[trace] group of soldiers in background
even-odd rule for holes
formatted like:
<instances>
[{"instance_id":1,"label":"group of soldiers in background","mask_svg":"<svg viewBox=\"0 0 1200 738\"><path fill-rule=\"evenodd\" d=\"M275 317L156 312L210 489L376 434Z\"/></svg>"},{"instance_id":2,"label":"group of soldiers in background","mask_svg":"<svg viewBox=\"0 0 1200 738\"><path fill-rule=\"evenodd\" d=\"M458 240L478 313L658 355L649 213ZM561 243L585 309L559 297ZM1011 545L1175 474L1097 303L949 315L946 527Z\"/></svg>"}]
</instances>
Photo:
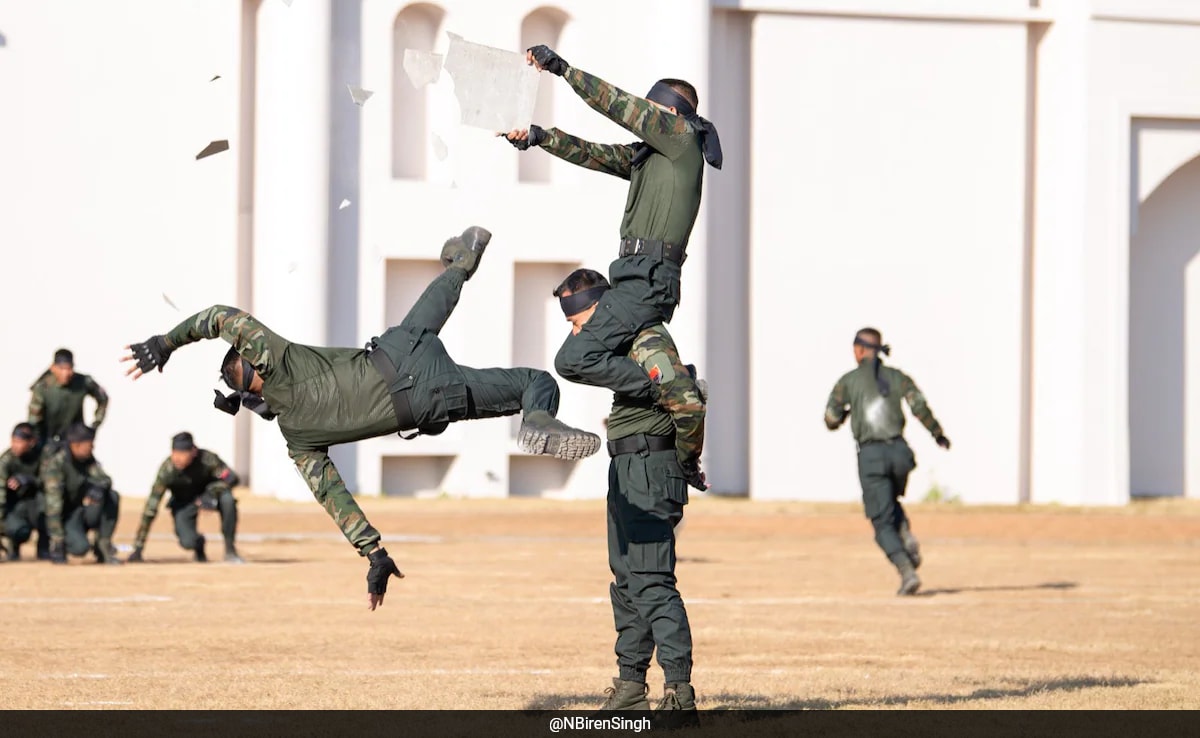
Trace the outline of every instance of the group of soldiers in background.
<instances>
[{"instance_id":1,"label":"group of soldiers in background","mask_svg":"<svg viewBox=\"0 0 1200 738\"><path fill-rule=\"evenodd\" d=\"M55 353L53 363L32 386L28 420L13 427L10 445L0 456L0 560L21 560L21 547L36 535L36 559L66 564L68 555L82 557L91 552L99 563L120 564L113 541L121 497L94 454L95 436L107 413L108 395L91 376L75 372L73 352L62 348ZM171 491L170 507L181 547L192 551L196 561L206 561L205 537L197 532L197 519L202 508L220 511L226 562L243 563L234 545L238 512L232 490L238 482L236 475L215 453L195 446L191 433L183 432L172 438L171 455L161 465L147 502L129 562L140 562L148 533L165 492ZM84 400L89 396L96 402L91 426L84 422Z\"/></svg>"}]
</instances>

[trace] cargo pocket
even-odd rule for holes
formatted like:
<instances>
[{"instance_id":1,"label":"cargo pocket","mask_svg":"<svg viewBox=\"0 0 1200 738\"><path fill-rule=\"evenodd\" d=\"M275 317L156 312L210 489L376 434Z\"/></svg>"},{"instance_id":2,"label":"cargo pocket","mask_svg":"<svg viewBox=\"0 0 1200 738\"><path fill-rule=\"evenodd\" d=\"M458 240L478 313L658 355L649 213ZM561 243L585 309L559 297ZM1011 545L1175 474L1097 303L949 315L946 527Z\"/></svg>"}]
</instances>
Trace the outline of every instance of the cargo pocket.
<instances>
[{"instance_id":1,"label":"cargo pocket","mask_svg":"<svg viewBox=\"0 0 1200 738\"><path fill-rule=\"evenodd\" d=\"M630 540L628 547L628 561L630 571L636 573L667 573L674 569L675 559L673 529L668 521L655 519L638 521L629 526Z\"/></svg>"},{"instance_id":2,"label":"cargo pocket","mask_svg":"<svg viewBox=\"0 0 1200 738\"><path fill-rule=\"evenodd\" d=\"M615 296L611 289L601 300L592 316L584 326L584 330L610 351L616 351L635 336L640 326L629 307L621 300L619 295Z\"/></svg>"}]
</instances>

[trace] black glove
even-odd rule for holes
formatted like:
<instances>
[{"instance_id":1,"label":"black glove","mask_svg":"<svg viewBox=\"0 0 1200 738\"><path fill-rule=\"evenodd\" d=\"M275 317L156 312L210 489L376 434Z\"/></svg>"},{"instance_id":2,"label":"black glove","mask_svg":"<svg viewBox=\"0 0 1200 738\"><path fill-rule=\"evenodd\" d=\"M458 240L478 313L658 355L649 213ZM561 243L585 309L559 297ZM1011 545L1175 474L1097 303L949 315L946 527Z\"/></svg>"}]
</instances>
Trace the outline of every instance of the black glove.
<instances>
[{"instance_id":1,"label":"black glove","mask_svg":"<svg viewBox=\"0 0 1200 738\"><path fill-rule=\"evenodd\" d=\"M949 439L944 435L938 435L935 439L936 444L946 450L949 450L951 447L951 443Z\"/></svg>"},{"instance_id":2,"label":"black glove","mask_svg":"<svg viewBox=\"0 0 1200 738\"><path fill-rule=\"evenodd\" d=\"M131 352L139 368L143 374L147 373L156 368L161 372L164 366L173 350L168 347L165 341L165 337L161 335L155 335L144 342L130 345Z\"/></svg>"},{"instance_id":3,"label":"black glove","mask_svg":"<svg viewBox=\"0 0 1200 738\"><path fill-rule=\"evenodd\" d=\"M380 603L382 603L382 595L386 594L389 577L394 575L399 578L404 578L394 561L388 554L385 549L381 547L368 555L370 566L367 575L368 595L380 595Z\"/></svg>"},{"instance_id":4,"label":"black glove","mask_svg":"<svg viewBox=\"0 0 1200 738\"><path fill-rule=\"evenodd\" d=\"M700 469L698 460L690 460L681 464L684 480L692 487L700 491L707 491L709 487L705 475Z\"/></svg>"},{"instance_id":5,"label":"black glove","mask_svg":"<svg viewBox=\"0 0 1200 738\"><path fill-rule=\"evenodd\" d=\"M35 489L38 482L36 478L30 475L21 473L18 473L13 476L18 486L16 492L19 494L29 490Z\"/></svg>"},{"instance_id":6,"label":"black glove","mask_svg":"<svg viewBox=\"0 0 1200 738\"><path fill-rule=\"evenodd\" d=\"M215 496L211 494L202 494L198 499L199 508L206 510L218 510L218 502Z\"/></svg>"},{"instance_id":7,"label":"black glove","mask_svg":"<svg viewBox=\"0 0 1200 738\"><path fill-rule=\"evenodd\" d=\"M546 136L545 130L535 124L531 124L528 130L528 134L526 139L510 139L506 138L517 150L524 151L532 147L540 146Z\"/></svg>"},{"instance_id":8,"label":"black glove","mask_svg":"<svg viewBox=\"0 0 1200 738\"><path fill-rule=\"evenodd\" d=\"M140 563L144 562L143 555L141 547L136 547L127 558L127 563Z\"/></svg>"},{"instance_id":9,"label":"black glove","mask_svg":"<svg viewBox=\"0 0 1200 738\"><path fill-rule=\"evenodd\" d=\"M569 65L555 52L545 45L537 45L526 50L532 55L534 60L542 69L558 76L563 76Z\"/></svg>"},{"instance_id":10,"label":"black glove","mask_svg":"<svg viewBox=\"0 0 1200 738\"><path fill-rule=\"evenodd\" d=\"M52 541L49 549L50 561L55 564L67 564L67 559L64 544L62 541Z\"/></svg>"},{"instance_id":11,"label":"black glove","mask_svg":"<svg viewBox=\"0 0 1200 738\"><path fill-rule=\"evenodd\" d=\"M96 483L88 483L84 489L84 498L95 504L103 504L109 490L108 486Z\"/></svg>"}]
</instances>

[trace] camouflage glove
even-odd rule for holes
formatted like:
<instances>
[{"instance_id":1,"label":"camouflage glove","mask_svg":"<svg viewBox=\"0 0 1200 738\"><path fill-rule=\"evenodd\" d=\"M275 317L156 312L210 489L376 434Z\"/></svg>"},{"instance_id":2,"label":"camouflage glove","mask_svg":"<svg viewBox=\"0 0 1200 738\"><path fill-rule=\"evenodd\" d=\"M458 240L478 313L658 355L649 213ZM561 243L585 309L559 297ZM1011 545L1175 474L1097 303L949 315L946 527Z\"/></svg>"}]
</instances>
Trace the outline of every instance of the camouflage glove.
<instances>
[{"instance_id":1,"label":"camouflage glove","mask_svg":"<svg viewBox=\"0 0 1200 738\"><path fill-rule=\"evenodd\" d=\"M944 435L940 434L934 438L937 445L948 451L951 447L951 441Z\"/></svg>"},{"instance_id":2,"label":"camouflage glove","mask_svg":"<svg viewBox=\"0 0 1200 738\"><path fill-rule=\"evenodd\" d=\"M49 549L50 561L54 564L67 564L64 542L61 540L52 540Z\"/></svg>"},{"instance_id":3,"label":"camouflage glove","mask_svg":"<svg viewBox=\"0 0 1200 738\"><path fill-rule=\"evenodd\" d=\"M545 45L539 45L526 49L532 56L537 65L542 69L558 76L563 76L569 66L558 54Z\"/></svg>"},{"instance_id":4,"label":"camouflage glove","mask_svg":"<svg viewBox=\"0 0 1200 738\"><path fill-rule=\"evenodd\" d=\"M701 471L698 459L691 459L681 464L684 480L692 487L700 491L708 491L709 485L706 480L706 475Z\"/></svg>"},{"instance_id":5,"label":"camouflage glove","mask_svg":"<svg viewBox=\"0 0 1200 738\"><path fill-rule=\"evenodd\" d=\"M546 137L546 133L544 129L535 124L531 124L525 139L505 139L510 143L518 150L524 151L532 147L540 146Z\"/></svg>"},{"instance_id":6,"label":"camouflage glove","mask_svg":"<svg viewBox=\"0 0 1200 738\"><path fill-rule=\"evenodd\" d=\"M130 345L132 356L136 360L138 369L144 374L156 368L161 372L173 350L167 346L164 335L155 335L143 342Z\"/></svg>"},{"instance_id":7,"label":"camouflage glove","mask_svg":"<svg viewBox=\"0 0 1200 738\"><path fill-rule=\"evenodd\" d=\"M129 555L127 558L127 563L140 563L144 562L143 555L143 549L140 547L136 547Z\"/></svg>"},{"instance_id":8,"label":"camouflage glove","mask_svg":"<svg viewBox=\"0 0 1200 738\"><path fill-rule=\"evenodd\" d=\"M378 605L382 604L387 588L389 578L394 575L398 578L404 578L393 559L387 554L386 549L381 547L368 555L370 566L367 574L368 594L372 611Z\"/></svg>"}]
</instances>

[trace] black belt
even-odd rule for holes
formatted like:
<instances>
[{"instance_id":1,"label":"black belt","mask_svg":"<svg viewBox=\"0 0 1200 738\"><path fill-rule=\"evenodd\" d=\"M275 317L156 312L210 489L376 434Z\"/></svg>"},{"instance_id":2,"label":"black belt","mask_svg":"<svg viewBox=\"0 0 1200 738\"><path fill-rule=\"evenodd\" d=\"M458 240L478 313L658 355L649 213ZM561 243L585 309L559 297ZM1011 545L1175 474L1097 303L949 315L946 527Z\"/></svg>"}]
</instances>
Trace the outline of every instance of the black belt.
<instances>
[{"instance_id":1,"label":"black belt","mask_svg":"<svg viewBox=\"0 0 1200 738\"><path fill-rule=\"evenodd\" d=\"M858 449L860 450L864 447L871 445L882 444L891 445L898 441L903 441L903 436L898 436L890 439L882 440L877 439L873 440L869 440L857 443Z\"/></svg>"},{"instance_id":2,"label":"black belt","mask_svg":"<svg viewBox=\"0 0 1200 738\"><path fill-rule=\"evenodd\" d=\"M653 436L640 433L607 442L607 447L610 458L623 454L669 450L675 448L675 439L673 435L667 436Z\"/></svg>"},{"instance_id":3,"label":"black belt","mask_svg":"<svg viewBox=\"0 0 1200 738\"><path fill-rule=\"evenodd\" d=\"M658 240L635 238L624 238L621 242L619 252L620 257L647 254L682 266L686 258L686 245L672 244Z\"/></svg>"},{"instance_id":4,"label":"black belt","mask_svg":"<svg viewBox=\"0 0 1200 738\"><path fill-rule=\"evenodd\" d=\"M391 386L395 384L398 378L398 373L394 365L384 351L376 346L372 346L368 351L368 357L385 380L400 430L410 430L418 428L408 395L409 389L391 391Z\"/></svg>"}]
</instances>

